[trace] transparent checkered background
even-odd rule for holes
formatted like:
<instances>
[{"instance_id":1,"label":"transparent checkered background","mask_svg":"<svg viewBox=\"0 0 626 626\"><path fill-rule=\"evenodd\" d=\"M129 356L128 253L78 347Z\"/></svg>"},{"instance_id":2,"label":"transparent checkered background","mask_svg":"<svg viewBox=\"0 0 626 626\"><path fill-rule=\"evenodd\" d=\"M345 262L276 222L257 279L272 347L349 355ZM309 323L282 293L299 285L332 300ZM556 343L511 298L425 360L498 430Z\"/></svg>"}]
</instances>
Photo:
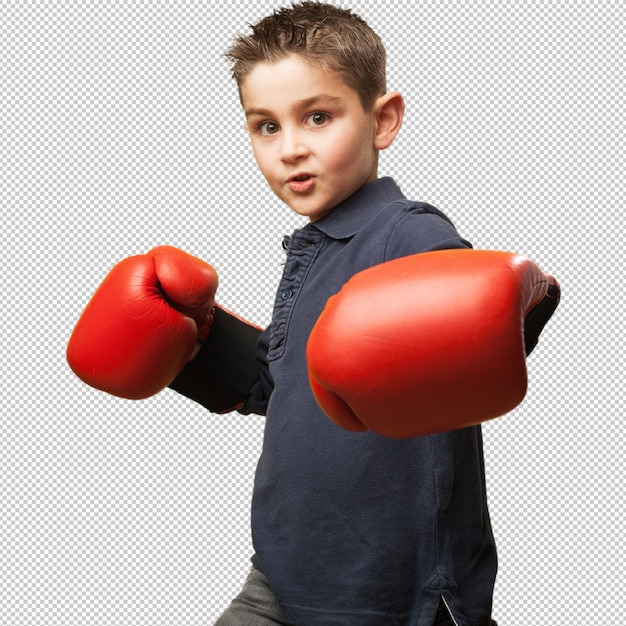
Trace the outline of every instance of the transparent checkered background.
<instances>
[{"instance_id":1,"label":"transparent checkered background","mask_svg":"<svg viewBox=\"0 0 626 626\"><path fill-rule=\"evenodd\" d=\"M221 273L220 301L256 323L266 325L282 262L281 238L302 223L274 199L255 168L227 63L221 58L233 35L278 6L271 2L164 2L155 3L5 2L0 9L0 171L3 377L0 428L0 623L10 625L211 624L239 588L250 562L249 501L263 427L262 418L212 414L169 391L143 402L120 401L88 388L70 374L63 351L74 323L101 279L117 260L164 243L179 246L214 263ZM429 201L445 211L476 247L523 252L561 280L564 300L529 361L530 391L518 410L484 427L491 511L501 559L493 613L502 625L621 623L624 619L624 301L624 8L618 0L518 2L354 1L351 5L381 34L389 51L389 87L406 95L407 119L396 143L384 156L380 173L392 174L411 198Z\"/></svg>"}]
</instances>

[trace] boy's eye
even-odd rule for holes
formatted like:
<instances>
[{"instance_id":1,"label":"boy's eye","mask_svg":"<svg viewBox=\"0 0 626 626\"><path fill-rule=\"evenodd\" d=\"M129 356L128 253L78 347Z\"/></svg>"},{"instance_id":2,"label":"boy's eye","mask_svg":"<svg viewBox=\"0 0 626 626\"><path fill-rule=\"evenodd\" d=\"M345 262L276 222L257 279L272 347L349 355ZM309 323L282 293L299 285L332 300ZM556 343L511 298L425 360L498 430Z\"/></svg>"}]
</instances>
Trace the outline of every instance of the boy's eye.
<instances>
[{"instance_id":1,"label":"boy's eye","mask_svg":"<svg viewBox=\"0 0 626 626\"><path fill-rule=\"evenodd\" d=\"M329 119L329 115L325 113L321 112L315 112L307 115L307 123L312 126L322 126L327 123Z\"/></svg>"},{"instance_id":2,"label":"boy's eye","mask_svg":"<svg viewBox=\"0 0 626 626\"><path fill-rule=\"evenodd\" d=\"M274 122L268 121L260 124L258 127L259 132L263 135L269 136L275 134L279 131L279 125Z\"/></svg>"}]
</instances>

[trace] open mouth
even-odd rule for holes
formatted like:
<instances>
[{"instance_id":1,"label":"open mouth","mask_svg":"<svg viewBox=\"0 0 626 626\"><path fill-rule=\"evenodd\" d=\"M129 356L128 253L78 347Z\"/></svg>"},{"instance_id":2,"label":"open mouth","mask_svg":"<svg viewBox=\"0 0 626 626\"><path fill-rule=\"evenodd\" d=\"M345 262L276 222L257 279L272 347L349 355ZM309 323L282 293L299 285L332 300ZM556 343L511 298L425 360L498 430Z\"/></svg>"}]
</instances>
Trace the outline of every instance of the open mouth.
<instances>
[{"instance_id":1,"label":"open mouth","mask_svg":"<svg viewBox=\"0 0 626 626\"><path fill-rule=\"evenodd\" d=\"M312 189L315 183L315 176L307 173L302 173L291 177L288 182L288 184L291 190L298 193L303 193L308 191Z\"/></svg>"}]
</instances>

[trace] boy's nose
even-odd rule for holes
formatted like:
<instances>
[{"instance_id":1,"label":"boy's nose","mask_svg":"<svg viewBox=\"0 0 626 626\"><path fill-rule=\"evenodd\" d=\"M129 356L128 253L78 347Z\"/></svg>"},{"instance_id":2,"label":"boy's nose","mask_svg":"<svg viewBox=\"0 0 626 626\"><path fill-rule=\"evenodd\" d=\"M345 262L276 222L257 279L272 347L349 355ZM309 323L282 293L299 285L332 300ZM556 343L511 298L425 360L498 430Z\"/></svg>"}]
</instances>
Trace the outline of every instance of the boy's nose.
<instances>
[{"instance_id":1,"label":"boy's nose","mask_svg":"<svg viewBox=\"0 0 626 626\"><path fill-rule=\"evenodd\" d=\"M308 154L308 148L300 133L293 131L287 131L283 130L281 138L281 148L280 157L283 162L291 163L300 159Z\"/></svg>"}]
</instances>

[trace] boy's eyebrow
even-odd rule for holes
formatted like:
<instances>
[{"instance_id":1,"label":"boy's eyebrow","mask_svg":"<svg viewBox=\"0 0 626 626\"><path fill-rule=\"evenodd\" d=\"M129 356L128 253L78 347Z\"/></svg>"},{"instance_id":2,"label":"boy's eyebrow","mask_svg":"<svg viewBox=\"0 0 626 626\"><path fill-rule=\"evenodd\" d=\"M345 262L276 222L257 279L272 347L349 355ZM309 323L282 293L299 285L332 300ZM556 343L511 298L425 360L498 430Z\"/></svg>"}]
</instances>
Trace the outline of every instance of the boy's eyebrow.
<instances>
[{"instance_id":1,"label":"boy's eyebrow","mask_svg":"<svg viewBox=\"0 0 626 626\"><path fill-rule=\"evenodd\" d=\"M292 104L291 109L296 111L299 110L312 108L325 105L327 106L339 104L343 99L339 97L328 94L321 94L302 99L297 101ZM253 107L245 110L246 118L254 115L263 116L271 116L272 113L269 109Z\"/></svg>"},{"instance_id":2,"label":"boy's eyebrow","mask_svg":"<svg viewBox=\"0 0 626 626\"><path fill-rule=\"evenodd\" d=\"M316 106L322 104L329 105L333 105L338 104L343 101L341 97L335 96L328 94L321 94L303 99L294 103L294 108L304 109Z\"/></svg>"}]
</instances>

